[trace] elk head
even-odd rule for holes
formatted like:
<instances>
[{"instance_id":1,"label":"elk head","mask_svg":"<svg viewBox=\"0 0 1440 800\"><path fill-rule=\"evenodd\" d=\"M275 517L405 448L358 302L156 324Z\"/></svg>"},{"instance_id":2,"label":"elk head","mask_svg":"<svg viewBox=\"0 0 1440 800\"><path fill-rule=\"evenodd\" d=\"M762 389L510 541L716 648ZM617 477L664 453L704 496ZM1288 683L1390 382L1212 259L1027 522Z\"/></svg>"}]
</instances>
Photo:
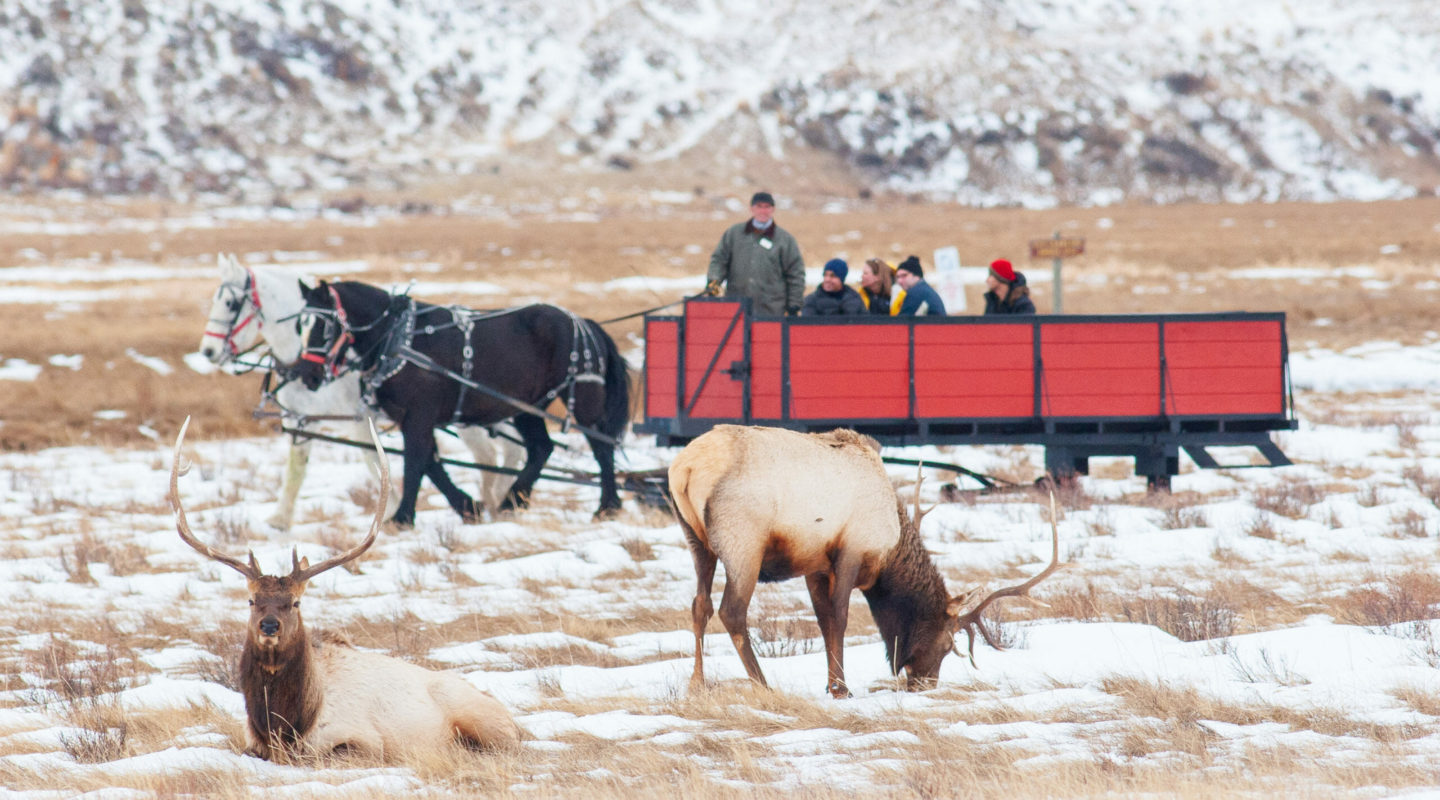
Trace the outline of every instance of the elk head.
<instances>
[{"instance_id":1,"label":"elk head","mask_svg":"<svg viewBox=\"0 0 1440 800\"><path fill-rule=\"evenodd\" d=\"M174 512L178 534L184 542L203 555L240 572L248 580L250 615L247 639L262 652L285 652L299 640L304 630L299 605L308 582L319 574L358 558L375 542L384 514L384 498L388 496L389 476L388 464L372 422L371 436L379 454L381 492L376 514L365 539L351 550L312 566L307 558L300 558L292 548L292 571L286 576L269 576L264 574L251 550L246 561L221 553L199 541L191 532L178 493L178 481L181 447L189 422L188 416L177 438L173 457L168 498Z\"/></svg>"},{"instance_id":2,"label":"elk head","mask_svg":"<svg viewBox=\"0 0 1440 800\"><path fill-rule=\"evenodd\" d=\"M1050 493L1052 532L1052 560L1046 568L1025 582L996 590L987 595L969 611L961 613L982 591L978 587L949 596L941 583L939 590L945 597L942 614L919 615L909 636L910 646L903 660L897 657L891 660L897 674L903 666L907 676L907 688L911 691L935 687L943 659L951 652L960 654L957 638L960 631L965 631L968 641L968 655L971 665L975 666L973 647L977 629L989 645L997 650L1004 649L993 640L982 623L981 615L992 602L1005 597L1028 596L1028 592L1058 568L1058 526L1053 488ZM913 526L913 533L918 539L921 518L932 509L921 511L919 497L920 481L917 479L913 518L901 513L901 526Z\"/></svg>"}]
</instances>

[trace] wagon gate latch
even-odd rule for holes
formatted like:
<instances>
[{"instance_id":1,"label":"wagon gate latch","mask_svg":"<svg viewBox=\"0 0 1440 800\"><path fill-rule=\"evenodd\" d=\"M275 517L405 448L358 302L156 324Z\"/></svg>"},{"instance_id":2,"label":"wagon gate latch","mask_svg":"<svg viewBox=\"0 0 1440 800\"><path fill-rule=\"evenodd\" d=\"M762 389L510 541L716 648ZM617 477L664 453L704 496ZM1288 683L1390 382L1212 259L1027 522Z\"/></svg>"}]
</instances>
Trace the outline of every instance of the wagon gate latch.
<instances>
[{"instance_id":1,"label":"wagon gate latch","mask_svg":"<svg viewBox=\"0 0 1440 800\"><path fill-rule=\"evenodd\" d=\"M744 380L749 376L750 370L750 365L748 361L742 360L732 361L729 367L725 372L730 376L732 380Z\"/></svg>"}]
</instances>

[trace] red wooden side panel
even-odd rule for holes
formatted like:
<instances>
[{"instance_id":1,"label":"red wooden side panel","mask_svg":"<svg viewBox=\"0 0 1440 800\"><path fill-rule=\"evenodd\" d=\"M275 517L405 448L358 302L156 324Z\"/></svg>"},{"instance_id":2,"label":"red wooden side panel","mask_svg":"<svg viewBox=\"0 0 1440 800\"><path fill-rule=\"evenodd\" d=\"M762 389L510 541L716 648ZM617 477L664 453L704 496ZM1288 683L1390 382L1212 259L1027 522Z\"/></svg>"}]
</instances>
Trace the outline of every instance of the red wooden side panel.
<instances>
[{"instance_id":1,"label":"red wooden side panel","mask_svg":"<svg viewBox=\"0 0 1440 800\"><path fill-rule=\"evenodd\" d=\"M1165 348L1167 364L1167 412L1178 415L1245 414L1280 414L1284 412L1284 366L1283 331L1280 321L1216 321L1174 322L1165 324Z\"/></svg>"},{"instance_id":2,"label":"red wooden side panel","mask_svg":"<svg viewBox=\"0 0 1440 800\"><path fill-rule=\"evenodd\" d=\"M1102 323L1045 323L1041 325L1041 353L1043 373L1041 381L1041 414L1056 417L1099 417L1156 416L1161 413L1159 322Z\"/></svg>"},{"instance_id":3,"label":"red wooden side panel","mask_svg":"<svg viewBox=\"0 0 1440 800\"><path fill-rule=\"evenodd\" d=\"M917 418L991 417L1028 417L1034 415L1033 324L949 325L916 325L915 330L915 389Z\"/></svg>"},{"instance_id":4,"label":"red wooden side panel","mask_svg":"<svg viewBox=\"0 0 1440 800\"><path fill-rule=\"evenodd\" d=\"M909 391L908 326L852 325L791 325L789 331L789 362L791 394L790 419L850 419L905 418L909 413Z\"/></svg>"},{"instance_id":5,"label":"red wooden side panel","mask_svg":"<svg viewBox=\"0 0 1440 800\"><path fill-rule=\"evenodd\" d=\"M751 408L752 420L780 420L782 411L782 391L783 387L782 372L782 322L753 322L751 332Z\"/></svg>"},{"instance_id":6,"label":"red wooden side panel","mask_svg":"<svg viewBox=\"0 0 1440 800\"><path fill-rule=\"evenodd\" d=\"M745 327L743 316L731 326L732 321L741 313L741 304L737 302L687 302L685 307L684 380L684 402L691 418L717 418L738 419L743 417L743 382L735 380L726 372L734 362L743 360ZM714 368L706 375L713 360ZM718 349L719 359L714 358Z\"/></svg>"},{"instance_id":7,"label":"red wooden side panel","mask_svg":"<svg viewBox=\"0 0 1440 800\"><path fill-rule=\"evenodd\" d=\"M679 348L678 344L679 322L674 320L663 320L647 319L645 329L645 375L646 416L651 418L670 419L677 417L676 410Z\"/></svg>"}]
</instances>

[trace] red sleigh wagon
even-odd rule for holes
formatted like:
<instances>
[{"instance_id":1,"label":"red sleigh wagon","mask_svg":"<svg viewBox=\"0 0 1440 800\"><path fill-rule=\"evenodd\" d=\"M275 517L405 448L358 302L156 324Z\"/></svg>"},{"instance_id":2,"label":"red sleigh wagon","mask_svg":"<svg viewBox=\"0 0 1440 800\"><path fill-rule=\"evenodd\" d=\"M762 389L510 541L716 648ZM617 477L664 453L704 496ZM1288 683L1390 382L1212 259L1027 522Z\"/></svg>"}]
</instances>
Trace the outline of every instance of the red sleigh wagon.
<instances>
[{"instance_id":1,"label":"red sleigh wagon","mask_svg":"<svg viewBox=\"0 0 1440 800\"><path fill-rule=\"evenodd\" d=\"M1153 485L1165 486L1178 471L1181 448L1203 469L1219 466L1206 447L1254 447L1271 467L1291 463L1271 439L1271 431L1295 429L1284 313L1041 315L1022 317L756 317L746 299L695 298L686 302L682 315L651 315L645 320L644 420L634 431L656 435L660 446L681 445L720 423L757 424L812 432L847 426L876 437L884 445L949 444L1031 444L1044 446L1047 471L1060 475L1086 472L1090 456L1128 456Z\"/></svg>"}]
</instances>

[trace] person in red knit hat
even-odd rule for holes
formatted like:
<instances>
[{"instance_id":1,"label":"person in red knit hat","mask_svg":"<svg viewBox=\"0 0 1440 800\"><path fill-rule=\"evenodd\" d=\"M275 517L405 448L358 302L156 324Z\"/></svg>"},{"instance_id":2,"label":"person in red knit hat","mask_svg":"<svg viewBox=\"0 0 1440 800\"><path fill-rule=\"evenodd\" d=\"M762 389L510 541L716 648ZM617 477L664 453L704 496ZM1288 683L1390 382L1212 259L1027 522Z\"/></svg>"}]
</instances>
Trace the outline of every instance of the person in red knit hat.
<instances>
[{"instance_id":1,"label":"person in red knit hat","mask_svg":"<svg viewBox=\"0 0 1440 800\"><path fill-rule=\"evenodd\" d=\"M1030 298L1025 276L1014 269L1010 261L1002 258L992 262L986 279L988 290L984 295L985 303L984 315L1036 314L1036 310L1033 302Z\"/></svg>"}]
</instances>

